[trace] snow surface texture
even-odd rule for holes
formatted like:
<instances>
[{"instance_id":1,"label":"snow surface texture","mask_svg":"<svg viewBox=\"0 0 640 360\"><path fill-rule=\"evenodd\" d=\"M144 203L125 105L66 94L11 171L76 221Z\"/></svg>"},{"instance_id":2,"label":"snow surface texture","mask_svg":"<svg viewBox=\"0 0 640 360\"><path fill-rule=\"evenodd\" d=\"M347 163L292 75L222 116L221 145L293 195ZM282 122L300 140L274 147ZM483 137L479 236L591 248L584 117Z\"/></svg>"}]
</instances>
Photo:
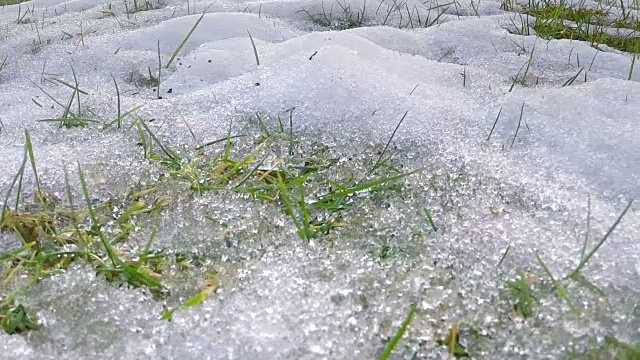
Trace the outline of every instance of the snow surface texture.
<instances>
[{"instance_id":1,"label":"snow surface texture","mask_svg":"<svg viewBox=\"0 0 640 360\"><path fill-rule=\"evenodd\" d=\"M137 183L154 183L159 167L143 158L134 133L96 127L66 129L35 120L59 117L63 110L39 89L67 102L70 88L40 79L51 75L73 84L72 66L89 107L102 119L116 118L116 97L112 75L120 85L123 112L143 103L138 112L167 144L192 146L224 136L231 120L238 121L250 113L280 114L295 106L295 126L326 141L340 154L360 154L374 144L385 143L404 112L409 112L393 141L407 168L427 167L426 173L407 178L407 195L365 219L366 231L344 234L330 246L300 241L289 218L269 206L223 191L194 197L181 187L167 189L175 201L163 218L155 246L175 250L196 250L228 267L218 292L200 305L176 313L172 322L157 319L163 305L139 289L117 288L81 265L41 282L21 301L36 312L43 328L24 335L0 335L0 359L108 358L119 359L368 359L376 357L402 321L411 302L419 309L396 354L401 358L440 358L447 350L436 343L454 322L466 325L460 339L477 358L512 359L560 358L571 347L584 350L608 334L628 343L640 342L640 208L636 203L585 270L585 276L608 294L598 301L578 287L569 289L578 303L589 304L582 318L570 317L563 301L554 295L541 300L537 316L526 321L510 317L510 305L501 299L498 277L535 264L535 249L556 274L565 274L575 266L587 226L587 194L591 195L591 237L602 237L629 201L640 195L640 68L628 79L631 56L612 50L597 53L588 43L509 34L513 13L503 13L499 1L479 1L478 16L466 2L450 7L433 28L397 29L408 18L376 10L378 3L365 3L367 26L343 31L320 31L303 10L316 15L331 4L312 1L239 2L230 0L191 2L165 0L160 8L126 16L123 2L38 0L6 7L0 11L0 57L8 56L0 75L0 194L5 194L23 158L25 127L30 130L42 183L48 188L63 194L65 166L69 169L72 186L78 188L76 161L81 163L95 198L124 193ZM208 11L179 56L161 76L160 94L135 82L135 75L157 70L158 45L164 64L206 7ZM411 237L425 206L443 230L421 238ZM529 85L507 91L535 45ZM237 227L232 246L225 245L224 228L203 218L207 213ZM381 261L370 253L384 241L404 254ZM17 244L12 234L0 234L0 250ZM408 0L406 8L424 11L434 4ZM271 229L263 240L250 238L261 225ZM561 86L586 65L588 69L570 86ZM34 9L20 25L15 21L28 5ZM490 140L486 139L500 108L502 113ZM258 67L247 30L252 34L260 61ZM510 249L499 270L495 267L508 244ZM364 1L346 1L354 9L364 9ZM194 141L181 119L186 118L198 140ZM522 125L512 145L523 105ZM117 16L104 16L104 8Z\"/></svg>"}]
</instances>

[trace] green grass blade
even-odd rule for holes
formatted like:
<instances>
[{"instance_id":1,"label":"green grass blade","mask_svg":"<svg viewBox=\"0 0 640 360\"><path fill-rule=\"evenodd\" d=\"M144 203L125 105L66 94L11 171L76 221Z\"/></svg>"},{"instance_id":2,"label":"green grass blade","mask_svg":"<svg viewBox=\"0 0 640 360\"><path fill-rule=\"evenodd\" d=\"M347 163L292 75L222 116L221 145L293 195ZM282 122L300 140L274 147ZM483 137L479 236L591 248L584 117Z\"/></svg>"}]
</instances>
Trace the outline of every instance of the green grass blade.
<instances>
[{"instance_id":1,"label":"green grass blade","mask_svg":"<svg viewBox=\"0 0 640 360\"><path fill-rule=\"evenodd\" d=\"M249 178L255 174L264 163L267 159L267 157L266 157L261 160L260 160L256 166L237 183L234 187L234 189L237 189L246 182Z\"/></svg>"},{"instance_id":2,"label":"green grass blade","mask_svg":"<svg viewBox=\"0 0 640 360\"><path fill-rule=\"evenodd\" d=\"M94 208L93 207L83 171L82 170L78 162L78 167L79 175L83 193L91 219L91 227L94 232L97 233L100 240L106 252L108 257L114 266L116 266L121 262L115 255L111 246L108 242L104 234L100 228L99 222Z\"/></svg>"},{"instance_id":3,"label":"green grass blade","mask_svg":"<svg viewBox=\"0 0 640 360\"><path fill-rule=\"evenodd\" d=\"M299 234L306 240L305 233L301 230L303 230L297 218L296 212L294 210L291 204L291 201L288 194L287 194L285 186L282 178L279 172L277 172L278 188L280 197L286 214L290 216L293 221L295 226L298 230Z\"/></svg>"},{"instance_id":4,"label":"green grass blade","mask_svg":"<svg viewBox=\"0 0 640 360\"><path fill-rule=\"evenodd\" d=\"M556 291L560 297L566 301L569 307L574 314L579 316L580 312L578 308L575 307L566 290L562 284L557 281L549 269L544 263L536 251L534 255L537 261L541 266L546 274L550 279Z\"/></svg>"},{"instance_id":5,"label":"green grass blade","mask_svg":"<svg viewBox=\"0 0 640 360\"><path fill-rule=\"evenodd\" d=\"M586 228L585 241L584 239L582 250L581 248L580 261L582 261L585 257L586 251L589 240L590 225L591 211L591 201L590 194L588 194L588 199L587 203L588 207L587 212L587 220L586 218L587 224Z\"/></svg>"},{"instance_id":6,"label":"green grass blade","mask_svg":"<svg viewBox=\"0 0 640 360\"><path fill-rule=\"evenodd\" d=\"M223 137L225 138L220 138L206 143L195 148L196 150L200 150L206 147L217 144L218 143L225 142L228 140L247 136L248 135L241 134L240 135L228 136Z\"/></svg>"},{"instance_id":7,"label":"green grass blade","mask_svg":"<svg viewBox=\"0 0 640 360\"><path fill-rule=\"evenodd\" d=\"M83 232L80 229L79 223L78 223L76 215L75 208L72 195L70 183L69 181L67 169L65 167L65 187L69 202L72 222L73 227L79 240L84 238Z\"/></svg>"},{"instance_id":8,"label":"green grass blade","mask_svg":"<svg viewBox=\"0 0 640 360\"><path fill-rule=\"evenodd\" d=\"M119 115L116 119L108 123L104 124L103 129L109 128L110 127L117 123L117 128L120 128L121 124L121 120L132 114L144 106L144 104L140 104L131 109L123 114L120 115L119 110L118 111Z\"/></svg>"},{"instance_id":9,"label":"green grass blade","mask_svg":"<svg viewBox=\"0 0 640 360\"><path fill-rule=\"evenodd\" d=\"M425 170L421 168L405 173L393 176L380 178L371 180L356 186L350 187L338 192L328 194L320 198L319 202L327 201L337 197L353 194L353 193L364 190L393 181L401 179L416 173Z\"/></svg>"},{"instance_id":10,"label":"green grass blade","mask_svg":"<svg viewBox=\"0 0 640 360\"><path fill-rule=\"evenodd\" d=\"M368 174L370 174L374 171L380 166L382 162L381 161L392 141L395 135L402 123L405 119L409 111L406 111L396 126L384 148L382 152L374 165L368 172Z\"/></svg>"},{"instance_id":11,"label":"green grass blade","mask_svg":"<svg viewBox=\"0 0 640 360\"><path fill-rule=\"evenodd\" d=\"M304 181L298 185L300 198L299 200L299 204L302 214L303 228L304 226L305 236L309 237L313 235L310 226L310 219L308 210L306 205L305 200Z\"/></svg>"},{"instance_id":12,"label":"green grass blade","mask_svg":"<svg viewBox=\"0 0 640 360\"><path fill-rule=\"evenodd\" d=\"M147 243L143 252L138 262L135 266L135 270L138 271L140 270L141 266L145 263L150 252L150 250L157 233L158 226L156 225L153 229L148 242Z\"/></svg>"},{"instance_id":13,"label":"green grass blade","mask_svg":"<svg viewBox=\"0 0 640 360\"><path fill-rule=\"evenodd\" d=\"M562 86L563 87L569 86L573 84L573 83L584 69L585 68L580 68L578 72L573 76L566 81Z\"/></svg>"},{"instance_id":14,"label":"green grass blade","mask_svg":"<svg viewBox=\"0 0 640 360\"><path fill-rule=\"evenodd\" d=\"M289 118L289 152L288 152L290 156L293 156L294 139L293 136L293 112L294 108L293 107L290 111Z\"/></svg>"},{"instance_id":15,"label":"green grass blade","mask_svg":"<svg viewBox=\"0 0 640 360\"><path fill-rule=\"evenodd\" d=\"M121 121L122 117L121 112L121 99L118 85L116 80L114 76L112 74L111 76L115 87L117 99L117 120L116 118L117 124L117 128L120 129L121 125Z\"/></svg>"},{"instance_id":16,"label":"green grass blade","mask_svg":"<svg viewBox=\"0 0 640 360\"><path fill-rule=\"evenodd\" d=\"M571 272L568 277L572 278L576 277L593 256L599 249L613 232L627 212L631 207L633 200L631 200L617 219L600 241L596 245L584 258L582 258L576 269Z\"/></svg>"},{"instance_id":17,"label":"green grass blade","mask_svg":"<svg viewBox=\"0 0 640 360\"><path fill-rule=\"evenodd\" d=\"M4 223L5 217L8 210L8 204L10 196L16 183L20 180L19 189L21 188L21 180L23 176L24 170L26 166L27 156L26 151L25 151L22 164L15 176L8 190L1 210L0 223L0 228ZM19 204L20 194L20 189L18 190L15 208L16 212Z\"/></svg>"},{"instance_id":18,"label":"green grass blade","mask_svg":"<svg viewBox=\"0 0 640 360\"><path fill-rule=\"evenodd\" d=\"M78 91L78 93L79 93L83 95L89 95L89 93L83 90L78 88L74 85L68 83L60 79L55 79L54 81L59 83L65 86L70 88L70 89Z\"/></svg>"},{"instance_id":19,"label":"green grass blade","mask_svg":"<svg viewBox=\"0 0 640 360\"><path fill-rule=\"evenodd\" d=\"M146 124L143 120L138 121L144 128L154 141L161 149L166 156L170 158L171 161L177 164L179 164L180 160L179 156L172 150L169 148L164 146L162 142L160 141Z\"/></svg>"},{"instance_id":20,"label":"green grass blade","mask_svg":"<svg viewBox=\"0 0 640 360\"><path fill-rule=\"evenodd\" d=\"M521 109L518 124L510 147L513 148L514 144L518 134L521 125L523 114L525 104L524 100L521 107Z\"/></svg>"},{"instance_id":21,"label":"green grass blade","mask_svg":"<svg viewBox=\"0 0 640 360\"><path fill-rule=\"evenodd\" d=\"M401 326L391 340L388 342L378 360L388 360L392 352L399 342L406 331L412 320L414 314L416 310L416 305L412 304L408 313L403 322Z\"/></svg>"},{"instance_id":22,"label":"green grass blade","mask_svg":"<svg viewBox=\"0 0 640 360\"><path fill-rule=\"evenodd\" d=\"M25 145L27 153L28 154L32 169L35 177L37 190L39 195L42 196L42 192L40 184L40 180L37 172L35 159L32 142L30 136L28 129L25 129L25 137L26 143Z\"/></svg>"},{"instance_id":23,"label":"green grass blade","mask_svg":"<svg viewBox=\"0 0 640 360\"><path fill-rule=\"evenodd\" d=\"M207 11L212 4L205 9L194 25L182 41L174 51L171 57L165 66L165 68L168 68L178 55L181 50L184 46L195 30L202 20L206 14Z\"/></svg>"},{"instance_id":24,"label":"green grass blade","mask_svg":"<svg viewBox=\"0 0 640 360\"><path fill-rule=\"evenodd\" d=\"M25 151L22 164L18 174L16 175L19 175L18 183L18 187L16 193L16 200L14 210L17 211L19 206L20 200L20 196L22 192L22 188L24 177L24 170L26 167L27 157L27 153L25 148Z\"/></svg>"},{"instance_id":25,"label":"green grass blade","mask_svg":"<svg viewBox=\"0 0 640 360\"><path fill-rule=\"evenodd\" d=\"M436 232L438 231L438 229L435 224L433 220L431 212L426 208L424 208L423 211L425 215L425 217L432 229Z\"/></svg>"}]
</instances>

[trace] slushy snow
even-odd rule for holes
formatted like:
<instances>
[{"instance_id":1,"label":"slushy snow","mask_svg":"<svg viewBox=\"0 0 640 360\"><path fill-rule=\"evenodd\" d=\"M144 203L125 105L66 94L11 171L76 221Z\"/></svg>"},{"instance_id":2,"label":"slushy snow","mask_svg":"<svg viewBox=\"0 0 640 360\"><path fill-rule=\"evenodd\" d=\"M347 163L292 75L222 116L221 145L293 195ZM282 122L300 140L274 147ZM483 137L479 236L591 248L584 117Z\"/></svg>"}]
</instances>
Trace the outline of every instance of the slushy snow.
<instances>
[{"instance_id":1,"label":"slushy snow","mask_svg":"<svg viewBox=\"0 0 640 360\"><path fill-rule=\"evenodd\" d=\"M536 268L535 250L558 278L575 268L589 220L592 244L604 235L630 200L640 198L640 69L637 61L629 81L631 55L609 48L595 49L585 42L522 36L507 31L522 17L500 10L500 1L463 2L447 7L435 26L411 28L407 11L424 19L437 2L405 0L406 10L388 12L395 3L340 0L340 4L365 13L365 27L326 32L307 16L332 9L337 18L342 11L337 3L314 1L160 1L158 9L126 15L123 2L34 0L0 9L0 58L8 57L0 73L0 194L4 197L24 157L24 128L30 131L41 181L47 189L64 195L66 168L73 188L78 190L77 162L85 169L93 196L99 199L128 192L134 185L155 183L162 173L158 165L144 159L135 131L95 126L68 129L36 120L60 117L64 109L43 92L66 104L72 90L51 78L74 84L74 71L86 106L103 122L117 118L114 78L119 85L123 112L142 104L137 113L169 146L196 146L225 136L231 122L240 128L244 119L256 113L286 116L292 107L294 126L343 157L357 156L385 143L404 113L408 112L392 143L405 169L426 168L405 180L405 188L382 209L361 209L358 230L345 230L332 237L331 244L301 241L290 219L272 205L244 197L227 190L196 195L175 183L164 188L174 201L161 217L155 248L196 252L212 260L221 276L219 289L201 305L176 312L171 322L157 319L164 306L143 290L114 286L81 263L30 288L19 301L35 312L43 328L20 335L0 334L0 359L368 359L375 358L400 325L411 303L418 305L415 318L394 354L396 359L425 359L446 357L447 348L437 344L454 322L461 325L461 342L475 359L559 359L572 349L581 354L610 335L630 344L640 342L640 208L637 201L583 272L585 276L607 294L600 298L577 284L567 289L584 313L577 319L553 290L536 305L536 317L520 320L505 299L501 280L519 269ZM134 77L158 72L158 48L163 66L206 8L206 15L168 69L162 71L160 88L141 87ZM188 297L200 274L171 280L178 294ZM441 230L417 237L416 228L425 227L422 209L429 208ZM509 87L534 51L525 86ZM20 246L14 234L0 232L0 251ZM397 254L382 261L374 253L385 243ZM506 247L510 249L499 269L497 265ZM33 191L33 180L25 178L25 188ZM499 111L500 116L491 137L487 139ZM260 60L257 66L250 33ZM572 85L563 85L580 71ZM151 222L140 231L148 233Z\"/></svg>"}]
</instances>

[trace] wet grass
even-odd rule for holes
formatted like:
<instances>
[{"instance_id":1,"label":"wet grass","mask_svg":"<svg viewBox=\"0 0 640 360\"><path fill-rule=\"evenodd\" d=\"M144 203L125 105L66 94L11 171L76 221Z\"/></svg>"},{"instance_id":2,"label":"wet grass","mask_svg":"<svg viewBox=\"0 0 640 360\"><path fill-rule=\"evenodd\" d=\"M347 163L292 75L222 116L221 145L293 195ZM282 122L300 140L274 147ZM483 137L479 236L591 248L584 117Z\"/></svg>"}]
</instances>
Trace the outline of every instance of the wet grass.
<instances>
[{"instance_id":1,"label":"wet grass","mask_svg":"<svg viewBox=\"0 0 640 360\"><path fill-rule=\"evenodd\" d=\"M344 212L359 205L363 198L370 198L395 186L405 178L420 170L401 172L387 168L391 156L386 154L388 143L369 172L358 179L350 178L331 178L326 175L339 161L325 146L314 147L306 143L301 133L293 129L293 110L288 110L288 125L279 117L275 128L269 128L258 114L253 120L253 133L232 135L230 127L226 137L205 143L191 151L180 153L162 142L141 118L136 124L144 156L150 160L158 162L169 171L169 175L186 182L191 190L197 193L221 190L225 188L249 195L256 199L277 204L285 215L290 218L302 239L309 240L327 235L332 229L343 226ZM243 142L237 146L236 141Z\"/></svg>"},{"instance_id":2,"label":"wet grass","mask_svg":"<svg viewBox=\"0 0 640 360\"><path fill-rule=\"evenodd\" d=\"M0 6L12 5L22 3L29 0L0 0Z\"/></svg>"},{"instance_id":3,"label":"wet grass","mask_svg":"<svg viewBox=\"0 0 640 360\"><path fill-rule=\"evenodd\" d=\"M301 131L294 128L293 110L288 110L288 122L278 117L276 126L270 127L266 118L259 116L249 119L245 134L233 135L231 125L226 136L191 149L174 150L160 139L144 120L132 114L135 121L126 128L138 134L142 151L141 156L160 165L167 173L166 181L179 180L196 194L227 189L250 196L254 200L272 203L291 219L302 240L320 239L336 228L348 225L346 213L368 200L391 196L404 178L417 171L401 172L390 165L392 155L387 143L377 160L368 165L370 171L358 177L336 178L332 176L339 161L326 146L308 142ZM0 253L3 284L17 282L27 287L55 274L63 272L73 263L80 262L91 265L97 274L112 283L147 289L155 299L167 299L170 290L162 284L166 269L171 254L154 249L155 229L144 247L132 247L127 243L130 236L137 231L139 222L156 216L171 203L171 199L156 192L156 185L131 190L125 197L111 197L105 200L96 200L92 194L85 173L78 163L77 169L83 202L74 201L70 180L66 177L66 200L48 193L41 183L37 168L36 153L29 134L25 129L25 145L23 161L5 197L0 224L0 231L13 233L22 245L18 248ZM13 295L4 289L2 316L5 332L16 332L37 329L36 325L23 308L13 302ZM194 295L160 314L161 319L171 320L175 311L200 304L218 288L218 274L210 273ZM28 201L23 195L30 169L34 180L34 201ZM72 107L67 103L65 114Z\"/></svg>"},{"instance_id":4,"label":"wet grass","mask_svg":"<svg viewBox=\"0 0 640 360\"><path fill-rule=\"evenodd\" d=\"M387 360L390 358L393 351L398 344L411 323L413 319L414 314L416 311L416 305L412 304L404 320L399 328L392 338L387 343L379 357L379 360Z\"/></svg>"},{"instance_id":5,"label":"wet grass","mask_svg":"<svg viewBox=\"0 0 640 360\"><path fill-rule=\"evenodd\" d=\"M0 231L13 233L21 241L21 247L0 253L2 277L2 288L14 282L21 282L17 277L30 279L26 285L36 283L49 276L62 272L75 262L81 261L93 265L97 275L103 276L110 282L148 288L156 298L163 298L166 291L159 280L160 266L164 258L163 254L150 251L154 236L152 234L145 248L139 253L133 252L126 247L122 247L135 227L136 220L141 214L157 214L169 201L165 198L157 197L152 200L153 187L132 192L124 199L109 199L99 202L93 200L82 169L78 168L85 206L76 205L72 200L71 189L67 178L67 203L44 190L38 176L35 153L28 133L25 129L25 145L24 160L5 198L0 219ZM13 295L2 292L4 296L0 314L3 328L9 333L36 328L21 306L12 303ZM33 202L28 202L22 197L23 185L27 175L27 162L32 170L36 188ZM12 206L9 201L12 197L16 199Z\"/></svg>"},{"instance_id":6,"label":"wet grass","mask_svg":"<svg viewBox=\"0 0 640 360\"><path fill-rule=\"evenodd\" d=\"M535 276L528 275L521 271L519 271L518 278L506 281L507 289L509 290L511 298L514 299L513 306L513 310L523 318L529 318L534 316L537 299L531 286L537 281Z\"/></svg>"},{"instance_id":7,"label":"wet grass","mask_svg":"<svg viewBox=\"0 0 640 360\"><path fill-rule=\"evenodd\" d=\"M24 306L15 302L13 298L10 296L4 299L0 304L0 328L4 330L8 335L17 334L32 330L37 330L41 327L36 320L27 311Z\"/></svg>"},{"instance_id":8,"label":"wet grass","mask_svg":"<svg viewBox=\"0 0 640 360\"><path fill-rule=\"evenodd\" d=\"M598 6L589 8L582 3L570 4L564 0L544 0L542 1L529 1L527 5L521 6L513 1L503 1L501 8L508 11L517 11L535 18L533 22L520 16L520 28L513 22L514 26L520 30L516 31L523 35L530 35L529 27L539 36L546 39L564 39L585 41L597 48L598 45L606 45L619 50L635 54L640 53L640 22L630 9Z\"/></svg>"}]
</instances>

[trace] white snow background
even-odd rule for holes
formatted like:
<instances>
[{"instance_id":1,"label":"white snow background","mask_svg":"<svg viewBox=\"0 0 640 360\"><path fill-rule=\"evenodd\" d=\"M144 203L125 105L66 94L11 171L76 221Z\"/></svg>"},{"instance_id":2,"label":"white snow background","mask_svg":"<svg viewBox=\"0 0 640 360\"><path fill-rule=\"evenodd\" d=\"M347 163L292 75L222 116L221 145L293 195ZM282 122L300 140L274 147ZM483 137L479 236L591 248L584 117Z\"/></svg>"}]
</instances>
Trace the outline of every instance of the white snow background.
<instances>
[{"instance_id":1,"label":"white snow background","mask_svg":"<svg viewBox=\"0 0 640 360\"><path fill-rule=\"evenodd\" d=\"M71 88L42 78L55 78L74 83L72 67L84 92L83 102L104 122L117 118L114 77L120 87L122 112L143 104L137 113L170 146L195 146L225 136L231 121L239 127L249 114L285 115L293 107L293 125L345 156L358 156L386 142L404 113L408 113L392 142L406 169L426 169L405 179L406 193L393 197L388 207L365 217L362 229L337 235L331 243L301 241L290 219L273 206L225 191L195 195L179 185L167 189L173 204L164 212L154 247L178 251L197 251L227 270L219 290L200 305L176 312L171 322L157 319L164 306L140 289L113 286L82 264L47 279L30 289L20 301L36 313L42 329L19 335L0 334L0 359L374 359L402 322L411 302L417 304L416 316L395 352L395 358L447 358L447 348L437 343L453 323L459 323L462 344L477 359L559 359L572 349L582 353L610 335L630 344L640 342L640 208L636 202L585 269L584 275L607 294L601 298L575 284L568 290L584 313L575 317L553 290L537 304L534 318L519 319L504 298L499 279L520 269L537 268L535 250L559 278L575 267L589 222L592 244L606 233L630 200L640 197L640 69L637 61L630 81L631 55L608 48L598 52L587 43L517 35L507 31L515 14L500 10L499 1L462 2L448 8L434 27L410 29L408 15L385 14L392 1L374 2L340 0L341 4L365 10L366 26L342 31L322 31L301 8L314 15L337 5L327 1L274 0L261 2L165 0L160 8L127 16L121 0L110 3L115 16L100 15L109 6L105 0L35 0L0 9L0 58L8 57L0 73L0 192L4 198L23 159L26 128L30 131L41 181L46 188L64 195L66 167L74 189L79 189L77 162L87 173L88 185L96 199L124 193L137 184L153 184L160 175L159 165L144 159L135 131L94 126L67 129L38 119L57 118L64 110L39 89L66 104ZM161 75L160 95L131 81L131 74L157 71L158 43L164 64L207 7L207 13L174 62ZM508 90L534 47L531 84ZM419 238L413 235L427 207L441 230ZM406 0L407 9L426 12L437 3ZM15 234L0 233L0 250L17 246ZM383 261L373 253L387 243L397 254ZM228 229L204 218L209 214L232 227L230 242ZM571 86L561 86L584 66L584 71ZM272 229L265 238L256 236L261 225ZM257 65L248 30L254 40L261 64ZM501 114L490 140L486 140L500 109ZM15 23L29 6L28 21ZM509 250L500 267L496 266L508 246Z\"/></svg>"}]
</instances>

